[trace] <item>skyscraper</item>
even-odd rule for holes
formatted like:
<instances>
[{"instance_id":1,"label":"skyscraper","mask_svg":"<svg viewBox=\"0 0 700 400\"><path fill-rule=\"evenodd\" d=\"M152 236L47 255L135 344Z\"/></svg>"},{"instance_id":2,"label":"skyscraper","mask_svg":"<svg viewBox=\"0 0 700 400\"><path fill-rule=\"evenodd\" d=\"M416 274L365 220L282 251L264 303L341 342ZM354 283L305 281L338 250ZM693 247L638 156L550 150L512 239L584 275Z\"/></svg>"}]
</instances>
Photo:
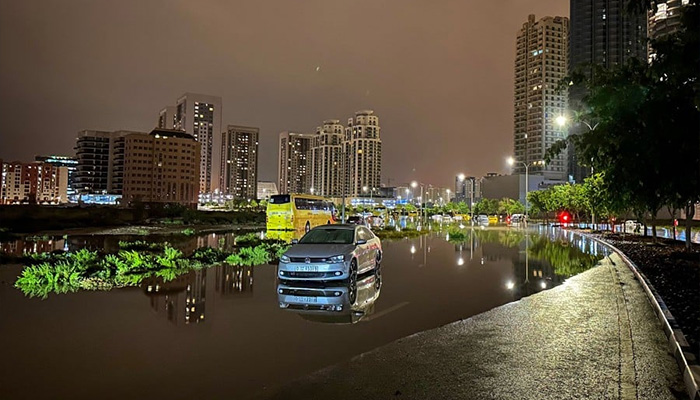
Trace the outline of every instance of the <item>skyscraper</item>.
<instances>
[{"instance_id":1,"label":"skyscraper","mask_svg":"<svg viewBox=\"0 0 700 400\"><path fill-rule=\"evenodd\" d=\"M343 170L345 177L344 189L345 195L354 197L363 195L363 187L367 187L371 191L375 190L381 186L381 159L382 149L381 145L379 119L372 110L362 110L355 113L355 117L348 120L348 125L345 129L344 154L343 159L344 163Z\"/></svg>"},{"instance_id":2,"label":"skyscraper","mask_svg":"<svg viewBox=\"0 0 700 400\"><path fill-rule=\"evenodd\" d=\"M521 163L529 164L529 173L543 175L545 179L564 181L567 177L567 156L565 152L552 159L546 166L536 162L543 160L547 149L558 140L565 138L565 130L555 123L556 117L564 115L568 107L568 95L566 90L557 90L558 82L567 75L567 64L569 20L564 17L544 17L536 22L535 15L529 15L528 20L522 27L517 36L515 68L514 135L515 173L524 173L525 169Z\"/></svg>"},{"instance_id":3,"label":"skyscraper","mask_svg":"<svg viewBox=\"0 0 700 400\"><path fill-rule=\"evenodd\" d=\"M221 191L226 194L230 194L239 199L257 199L257 183L259 128L233 125L228 125L227 130L222 133L221 168Z\"/></svg>"},{"instance_id":4,"label":"skyscraper","mask_svg":"<svg viewBox=\"0 0 700 400\"><path fill-rule=\"evenodd\" d=\"M344 127L341 125L339 120L325 120L322 127L317 127L317 134L314 138L311 153L311 186L314 190L314 194L331 197L341 197L343 193L343 175L341 169L342 164Z\"/></svg>"},{"instance_id":5,"label":"skyscraper","mask_svg":"<svg viewBox=\"0 0 700 400\"><path fill-rule=\"evenodd\" d=\"M646 37L646 13L629 11L626 6L627 0L570 0L570 7L571 13L569 47L569 73L577 71L589 74L593 65L609 68L626 63L629 59L634 58L644 60L647 54ZM568 174L577 182L581 182L589 173L589 168L581 167L573 147L569 149ZM579 110L584 93L583 88L574 87L569 90L569 107L573 110ZM583 124L572 121L569 127L569 134L578 134L586 132L588 128Z\"/></svg>"},{"instance_id":6,"label":"skyscraper","mask_svg":"<svg viewBox=\"0 0 700 400\"><path fill-rule=\"evenodd\" d=\"M311 151L316 134L308 134L285 131L280 133L279 138L279 163L278 167L279 193L310 193L311 185L311 164L310 166Z\"/></svg>"},{"instance_id":7,"label":"skyscraper","mask_svg":"<svg viewBox=\"0 0 700 400\"><path fill-rule=\"evenodd\" d=\"M75 195L74 183L78 162L75 157L56 155L35 155L35 161L50 164L59 167L67 167L67 182L66 193L69 199Z\"/></svg>"},{"instance_id":8,"label":"skyscraper","mask_svg":"<svg viewBox=\"0 0 700 400\"><path fill-rule=\"evenodd\" d=\"M689 0L668 0L657 3L656 11L649 11L648 16L648 35L650 39L657 39L669 34L677 32L681 27L681 17L682 7L689 4ZM648 50L649 57L653 59L653 49L649 45Z\"/></svg>"},{"instance_id":9,"label":"skyscraper","mask_svg":"<svg viewBox=\"0 0 700 400\"><path fill-rule=\"evenodd\" d=\"M157 128L162 129L175 129L175 121L176 107L172 106L166 106L160 111L159 116Z\"/></svg>"},{"instance_id":10,"label":"skyscraper","mask_svg":"<svg viewBox=\"0 0 700 400\"><path fill-rule=\"evenodd\" d=\"M177 100L175 110L174 129L181 130L193 136L201 145L200 176L200 193L208 193L212 191L212 174L214 139L214 132L221 132L222 97L190 93L186 93Z\"/></svg>"}]
</instances>

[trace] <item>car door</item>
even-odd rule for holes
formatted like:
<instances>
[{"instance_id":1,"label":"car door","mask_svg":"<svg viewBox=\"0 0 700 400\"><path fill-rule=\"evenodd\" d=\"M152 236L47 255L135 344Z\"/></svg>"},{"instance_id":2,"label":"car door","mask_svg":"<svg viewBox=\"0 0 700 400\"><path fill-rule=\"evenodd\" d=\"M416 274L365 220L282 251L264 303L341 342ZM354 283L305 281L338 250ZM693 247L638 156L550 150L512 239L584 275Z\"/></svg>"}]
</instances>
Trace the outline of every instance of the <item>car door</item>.
<instances>
[{"instance_id":1,"label":"car door","mask_svg":"<svg viewBox=\"0 0 700 400\"><path fill-rule=\"evenodd\" d=\"M367 242L369 239L365 232L366 228L362 227L358 227L356 231L357 236L357 240L362 240L367 243L357 245L358 259L359 260L358 264L358 270L361 271L367 268L368 258L368 253L369 243Z\"/></svg>"}]
</instances>

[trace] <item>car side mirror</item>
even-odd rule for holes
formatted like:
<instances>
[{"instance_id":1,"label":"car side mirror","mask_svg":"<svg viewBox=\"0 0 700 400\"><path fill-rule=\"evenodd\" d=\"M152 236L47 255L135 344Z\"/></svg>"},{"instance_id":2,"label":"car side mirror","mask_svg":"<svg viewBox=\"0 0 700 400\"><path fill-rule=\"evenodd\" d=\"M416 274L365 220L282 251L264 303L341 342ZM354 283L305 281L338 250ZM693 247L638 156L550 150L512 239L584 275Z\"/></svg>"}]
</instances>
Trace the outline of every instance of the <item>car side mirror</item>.
<instances>
[{"instance_id":1,"label":"car side mirror","mask_svg":"<svg viewBox=\"0 0 700 400\"><path fill-rule=\"evenodd\" d=\"M299 240L297 239L292 239L291 244L298 244Z\"/></svg>"},{"instance_id":2,"label":"car side mirror","mask_svg":"<svg viewBox=\"0 0 700 400\"><path fill-rule=\"evenodd\" d=\"M359 239L356 241L356 245L362 245L367 243L367 240L363 239Z\"/></svg>"}]
</instances>

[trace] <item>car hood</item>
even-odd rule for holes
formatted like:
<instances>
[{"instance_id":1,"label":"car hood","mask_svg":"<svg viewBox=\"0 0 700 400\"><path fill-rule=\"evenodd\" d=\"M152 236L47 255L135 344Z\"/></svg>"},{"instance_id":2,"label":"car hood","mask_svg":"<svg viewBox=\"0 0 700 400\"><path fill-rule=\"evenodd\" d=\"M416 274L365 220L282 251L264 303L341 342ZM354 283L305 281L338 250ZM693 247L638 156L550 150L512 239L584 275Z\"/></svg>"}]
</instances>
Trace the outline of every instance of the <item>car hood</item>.
<instances>
[{"instance_id":1,"label":"car hood","mask_svg":"<svg viewBox=\"0 0 700 400\"><path fill-rule=\"evenodd\" d=\"M290 257L329 257L337 255L346 254L352 252L354 248L354 244L295 244L285 254Z\"/></svg>"}]
</instances>

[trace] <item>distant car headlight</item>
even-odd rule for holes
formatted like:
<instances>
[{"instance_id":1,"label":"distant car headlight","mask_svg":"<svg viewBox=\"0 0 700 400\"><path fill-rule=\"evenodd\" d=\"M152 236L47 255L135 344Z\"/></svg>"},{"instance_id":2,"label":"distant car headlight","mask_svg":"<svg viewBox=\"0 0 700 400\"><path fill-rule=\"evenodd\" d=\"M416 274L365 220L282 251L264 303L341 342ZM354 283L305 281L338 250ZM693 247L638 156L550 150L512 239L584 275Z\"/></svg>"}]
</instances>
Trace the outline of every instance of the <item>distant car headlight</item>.
<instances>
[{"instance_id":1,"label":"distant car headlight","mask_svg":"<svg viewBox=\"0 0 700 400\"><path fill-rule=\"evenodd\" d=\"M280 262L285 263L289 263L291 261L289 257L285 255L282 255L280 258Z\"/></svg>"},{"instance_id":2,"label":"distant car headlight","mask_svg":"<svg viewBox=\"0 0 700 400\"><path fill-rule=\"evenodd\" d=\"M345 256L343 255L336 255L338 256L333 256L328 258L328 262L331 263L341 263L345 261Z\"/></svg>"}]
</instances>

